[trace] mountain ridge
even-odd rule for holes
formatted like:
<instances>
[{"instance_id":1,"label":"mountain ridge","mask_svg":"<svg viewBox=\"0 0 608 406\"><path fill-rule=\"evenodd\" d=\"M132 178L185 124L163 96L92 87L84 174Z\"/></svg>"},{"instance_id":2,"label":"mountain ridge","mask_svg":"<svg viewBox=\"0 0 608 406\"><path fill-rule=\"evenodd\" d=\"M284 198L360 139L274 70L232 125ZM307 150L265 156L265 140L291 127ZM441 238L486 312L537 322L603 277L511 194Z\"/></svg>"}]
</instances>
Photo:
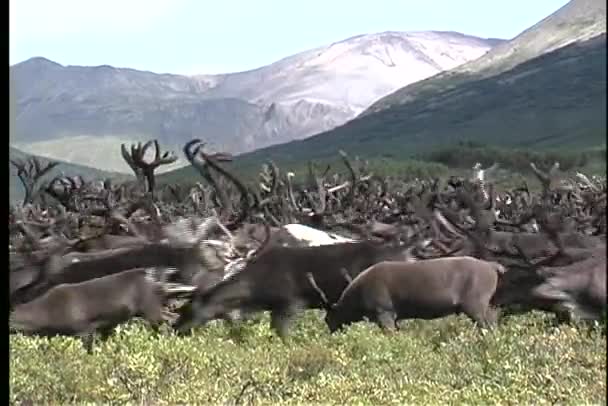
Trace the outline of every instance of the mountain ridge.
<instances>
[{"instance_id":1,"label":"mountain ridge","mask_svg":"<svg viewBox=\"0 0 608 406\"><path fill-rule=\"evenodd\" d=\"M501 146L533 146L541 148L551 148L568 146L581 147L595 146L605 142L606 126L605 120L606 100L606 34L602 34L590 40L561 48L519 65L513 69L493 77L468 82L455 87L436 91L432 97L422 97L408 103L358 117L327 133L288 143L264 148L238 156L243 161L270 159L298 161L323 158L335 155L339 149L365 156L399 155L404 152L404 157L439 146L464 140ZM554 82L570 84L567 88L562 88L547 99L546 94ZM501 98L513 98L501 103ZM529 81L522 86L523 78ZM593 80L585 83L590 76Z\"/></svg>"},{"instance_id":2,"label":"mountain ridge","mask_svg":"<svg viewBox=\"0 0 608 406\"><path fill-rule=\"evenodd\" d=\"M404 104L419 96L432 92L439 86L456 86L471 80L479 79L504 72L527 60L562 47L574 42L588 40L606 31L606 2L601 0L572 0L556 11L525 30L512 39L498 44L482 57L468 62L457 67L413 84L405 86L375 102L364 111L361 116L382 110L396 104Z\"/></svg>"},{"instance_id":3,"label":"mountain ridge","mask_svg":"<svg viewBox=\"0 0 608 406\"><path fill-rule=\"evenodd\" d=\"M485 54L495 42L461 34L435 32L387 32L360 36L355 40L344 40L293 55L254 70L232 74L187 76L149 72L103 65L94 67L64 66L42 57L22 62L11 67L11 79L14 84L16 104L15 128L11 132L11 143L24 151L53 158L68 158L72 162L128 173L129 168L118 160L104 159L122 143L156 138L165 148L175 150L192 138L207 138L214 148L234 153L242 153L258 148L307 137L340 125L353 118L373 101L403 84L426 77ZM182 159L173 166L162 169L169 170L187 163ZM382 58L392 59L394 66L386 66Z\"/></svg>"},{"instance_id":4,"label":"mountain ridge","mask_svg":"<svg viewBox=\"0 0 608 406\"><path fill-rule=\"evenodd\" d=\"M407 86L378 101L356 118L331 130L306 139L262 149L239 156L246 161L266 159L301 160L314 159L335 155L339 148L357 154L382 156L386 154L405 157L434 147L467 140L488 145L513 146L532 146L540 148L586 147L605 144L606 73L606 5L598 0L574 0L512 39L497 46L480 58L434 76ZM513 50L523 53L506 58L506 63L495 65L496 60L505 59L500 55ZM477 73L470 66L482 67ZM534 52L524 48L529 43Z\"/></svg>"}]
</instances>

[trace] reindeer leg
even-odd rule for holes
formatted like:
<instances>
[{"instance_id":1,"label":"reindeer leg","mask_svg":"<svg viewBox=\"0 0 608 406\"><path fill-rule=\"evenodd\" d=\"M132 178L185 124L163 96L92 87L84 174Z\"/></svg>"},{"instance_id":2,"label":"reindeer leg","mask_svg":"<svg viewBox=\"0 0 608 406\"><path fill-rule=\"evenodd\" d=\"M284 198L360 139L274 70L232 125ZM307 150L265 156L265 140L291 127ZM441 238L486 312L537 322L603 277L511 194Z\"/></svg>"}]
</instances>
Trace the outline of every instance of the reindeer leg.
<instances>
[{"instance_id":1,"label":"reindeer leg","mask_svg":"<svg viewBox=\"0 0 608 406\"><path fill-rule=\"evenodd\" d=\"M196 324L193 319L182 323L180 323L178 319L178 322L175 324L173 326L178 336L186 337L188 336L192 336L193 332L193 328L194 328Z\"/></svg>"},{"instance_id":2,"label":"reindeer leg","mask_svg":"<svg viewBox=\"0 0 608 406\"><path fill-rule=\"evenodd\" d=\"M486 310L484 318L485 320L486 326L492 328L497 325L498 317L498 311L497 309L492 307L493 306L488 306Z\"/></svg>"},{"instance_id":3,"label":"reindeer leg","mask_svg":"<svg viewBox=\"0 0 608 406\"><path fill-rule=\"evenodd\" d=\"M192 329L197 325L197 321L195 318L195 314L191 303L187 303L178 310L178 317L172 324L173 328L179 336L188 336L192 335Z\"/></svg>"},{"instance_id":4,"label":"reindeer leg","mask_svg":"<svg viewBox=\"0 0 608 406\"><path fill-rule=\"evenodd\" d=\"M100 338L102 341L106 341L113 333L115 329L115 326L112 326L108 327L101 328L98 330L100 337Z\"/></svg>"},{"instance_id":5,"label":"reindeer leg","mask_svg":"<svg viewBox=\"0 0 608 406\"><path fill-rule=\"evenodd\" d=\"M555 315L555 320L556 324L570 324L572 321L572 314L569 310L569 309L560 304L553 306L553 311Z\"/></svg>"},{"instance_id":6,"label":"reindeer leg","mask_svg":"<svg viewBox=\"0 0 608 406\"><path fill-rule=\"evenodd\" d=\"M277 309L272 310L271 315L271 327L283 341L286 341L287 335L288 330L294 318L299 314L300 314L304 307L304 303L300 301L296 301L283 306Z\"/></svg>"},{"instance_id":7,"label":"reindeer leg","mask_svg":"<svg viewBox=\"0 0 608 406\"><path fill-rule=\"evenodd\" d=\"M464 303L462 307L462 312L466 314L478 327L482 328L487 328L491 327L491 324L496 320L497 316L494 312L494 310L490 308L489 304L478 300L475 300L470 302Z\"/></svg>"},{"instance_id":8,"label":"reindeer leg","mask_svg":"<svg viewBox=\"0 0 608 406\"><path fill-rule=\"evenodd\" d=\"M155 338L159 338L161 333L160 329L162 322L154 321L153 322L149 322L150 327L152 331L152 336Z\"/></svg>"},{"instance_id":9,"label":"reindeer leg","mask_svg":"<svg viewBox=\"0 0 608 406\"><path fill-rule=\"evenodd\" d=\"M93 352L93 345L95 337L95 333L91 331L84 333L80 336L84 348L87 353L87 354L91 355Z\"/></svg>"}]
</instances>

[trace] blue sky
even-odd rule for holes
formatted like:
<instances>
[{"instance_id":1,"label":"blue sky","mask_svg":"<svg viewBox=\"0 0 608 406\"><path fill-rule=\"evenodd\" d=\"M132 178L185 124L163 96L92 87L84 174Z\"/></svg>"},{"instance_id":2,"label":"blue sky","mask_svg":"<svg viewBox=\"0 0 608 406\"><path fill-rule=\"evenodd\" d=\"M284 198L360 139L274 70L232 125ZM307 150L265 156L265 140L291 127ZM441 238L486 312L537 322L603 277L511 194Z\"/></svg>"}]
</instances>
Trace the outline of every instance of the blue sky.
<instances>
[{"instance_id":1,"label":"blue sky","mask_svg":"<svg viewBox=\"0 0 608 406\"><path fill-rule=\"evenodd\" d=\"M247 70L268 64L288 55L360 34L387 31L439 30L460 32L483 37L511 38L564 5L568 0L308 0L79 0L10 0L10 65L35 56L43 56L65 65L108 65L146 70L161 73L221 73Z\"/></svg>"}]
</instances>

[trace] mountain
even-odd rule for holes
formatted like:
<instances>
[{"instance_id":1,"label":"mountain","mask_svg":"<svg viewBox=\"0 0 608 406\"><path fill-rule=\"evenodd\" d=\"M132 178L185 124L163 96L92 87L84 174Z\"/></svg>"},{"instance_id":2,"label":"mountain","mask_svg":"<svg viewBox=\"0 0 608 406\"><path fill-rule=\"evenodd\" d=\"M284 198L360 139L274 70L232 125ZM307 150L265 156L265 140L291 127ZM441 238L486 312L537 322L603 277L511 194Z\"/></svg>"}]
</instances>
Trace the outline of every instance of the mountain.
<instances>
[{"instance_id":1,"label":"mountain","mask_svg":"<svg viewBox=\"0 0 608 406\"><path fill-rule=\"evenodd\" d=\"M52 179L56 176L62 174L69 176L81 175L87 181L97 179L102 179L111 178L117 181L123 181L132 179L135 177L114 172L109 172L85 166L73 164L58 160L53 160L61 163L51 170L43 179L47 181ZM12 203L17 203L22 201L24 196L24 189L17 175L17 170L9 161L9 201ZM12 147L9 147L9 157L12 159L19 159L23 160L33 156L31 155ZM42 157L37 157L45 164L48 160Z\"/></svg>"},{"instance_id":2,"label":"mountain","mask_svg":"<svg viewBox=\"0 0 608 406\"><path fill-rule=\"evenodd\" d=\"M263 103L295 103L302 100L346 107L358 114L375 100L405 85L416 82L480 57L492 47L503 41L494 39L483 39L452 32L387 32L358 36L291 56L266 67L246 72L220 76L209 95L230 96Z\"/></svg>"},{"instance_id":3,"label":"mountain","mask_svg":"<svg viewBox=\"0 0 608 406\"><path fill-rule=\"evenodd\" d=\"M500 44L480 58L449 71L405 87L378 101L358 117L330 131L302 140L262 149L241 156L240 160L247 162L274 159L280 162L294 162L335 156L339 148L366 156L388 156L402 158L465 140L494 145L524 148L582 148L606 144L606 3L600 0L573 0L558 11L506 43Z\"/></svg>"},{"instance_id":4,"label":"mountain","mask_svg":"<svg viewBox=\"0 0 608 406\"><path fill-rule=\"evenodd\" d=\"M482 57L432 77L428 80L404 87L393 93L382 98L368 108L364 114L368 114L388 108L394 105L403 104L429 93L433 93L437 88L446 87L453 87L459 84L496 75L507 71L522 63L573 43L589 40L606 31L606 2L602 0L572 0L557 11L526 30L511 40L500 43Z\"/></svg>"},{"instance_id":5,"label":"mountain","mask_svg":"<svg viewBox=\"0 0 608 406\"><path fill-rule=\"evenodd\" d=\"M177 149L193 137L204 138L215 149L238 153L306 137L338 126L353 118L378 99L406 85L480 57L502 40L478 38L452 32L385 32L377 34L362 35L294 55L258 69L231 74L186 76L146 72L108 66L86 67L61 65L43 58L34 58L12 66L10 72L14 92L15 116L11 136L12 144L27 152L110 170L130 171L117 152L120 143L157 138L166 149ZM163 169L169 170L183 164L183 160Z\"/></svg>"}]
</instances>

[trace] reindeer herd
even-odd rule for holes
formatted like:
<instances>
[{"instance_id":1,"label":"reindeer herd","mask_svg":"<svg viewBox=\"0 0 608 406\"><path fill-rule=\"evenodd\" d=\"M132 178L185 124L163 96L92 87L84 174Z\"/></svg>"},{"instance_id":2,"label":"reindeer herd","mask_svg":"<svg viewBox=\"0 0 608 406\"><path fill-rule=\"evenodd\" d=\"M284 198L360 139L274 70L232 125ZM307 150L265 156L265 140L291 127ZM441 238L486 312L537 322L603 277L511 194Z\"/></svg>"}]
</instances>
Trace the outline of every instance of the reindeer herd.
<instances>
[{"instance_id":1,"label":"reindeer herd","mask_svg":"<svg viewBox=\"0 0 608 406\"><path fill-rule=\"evenodd\" d=\"M387 333L397 328L397 320L412 318L430 319L462 313L481 327L493 327L501 318L534 310L553 312L561 322L570 318L599 319L606 313L606 179L589 178L579 173L570 178L561 173L557 163L546 172L530 162L530 168L541 184L541 193L532 193L525 183L512 190L498 192L479 164L471 177L408 181L370 174L367 163L339 151L348 176L309 164L308 180L296 182L293 173L282 174L272 161L262 166L257 186L246 185L226 167L235 158L225 153L207 154L200 139L185 144L184 155L205 181L191 187L156 184L155 169L178 159L173 153L162 153L156 141L121 148L122 156L136 174L136 180L115 186L110 180L85 182L81 177L58 176L48 182L43 179L57 163L42 164L38 159L12 160L26 193L22 204L11 206L9 219L10 289L10 331L33 336L71 335L81 337L90 353L95 333L107 338L118 324L140 316L156 330L166 322L180 335L193 334L193 329L218 318L232 324L263 311L270 311L271 327L281 337L286 338L291 321L306 308L326 311L325 321L331 333L363 319L376 323ZM147 162L145 153L154 145L154 160Z\"/></svg>"}]
</instances>

